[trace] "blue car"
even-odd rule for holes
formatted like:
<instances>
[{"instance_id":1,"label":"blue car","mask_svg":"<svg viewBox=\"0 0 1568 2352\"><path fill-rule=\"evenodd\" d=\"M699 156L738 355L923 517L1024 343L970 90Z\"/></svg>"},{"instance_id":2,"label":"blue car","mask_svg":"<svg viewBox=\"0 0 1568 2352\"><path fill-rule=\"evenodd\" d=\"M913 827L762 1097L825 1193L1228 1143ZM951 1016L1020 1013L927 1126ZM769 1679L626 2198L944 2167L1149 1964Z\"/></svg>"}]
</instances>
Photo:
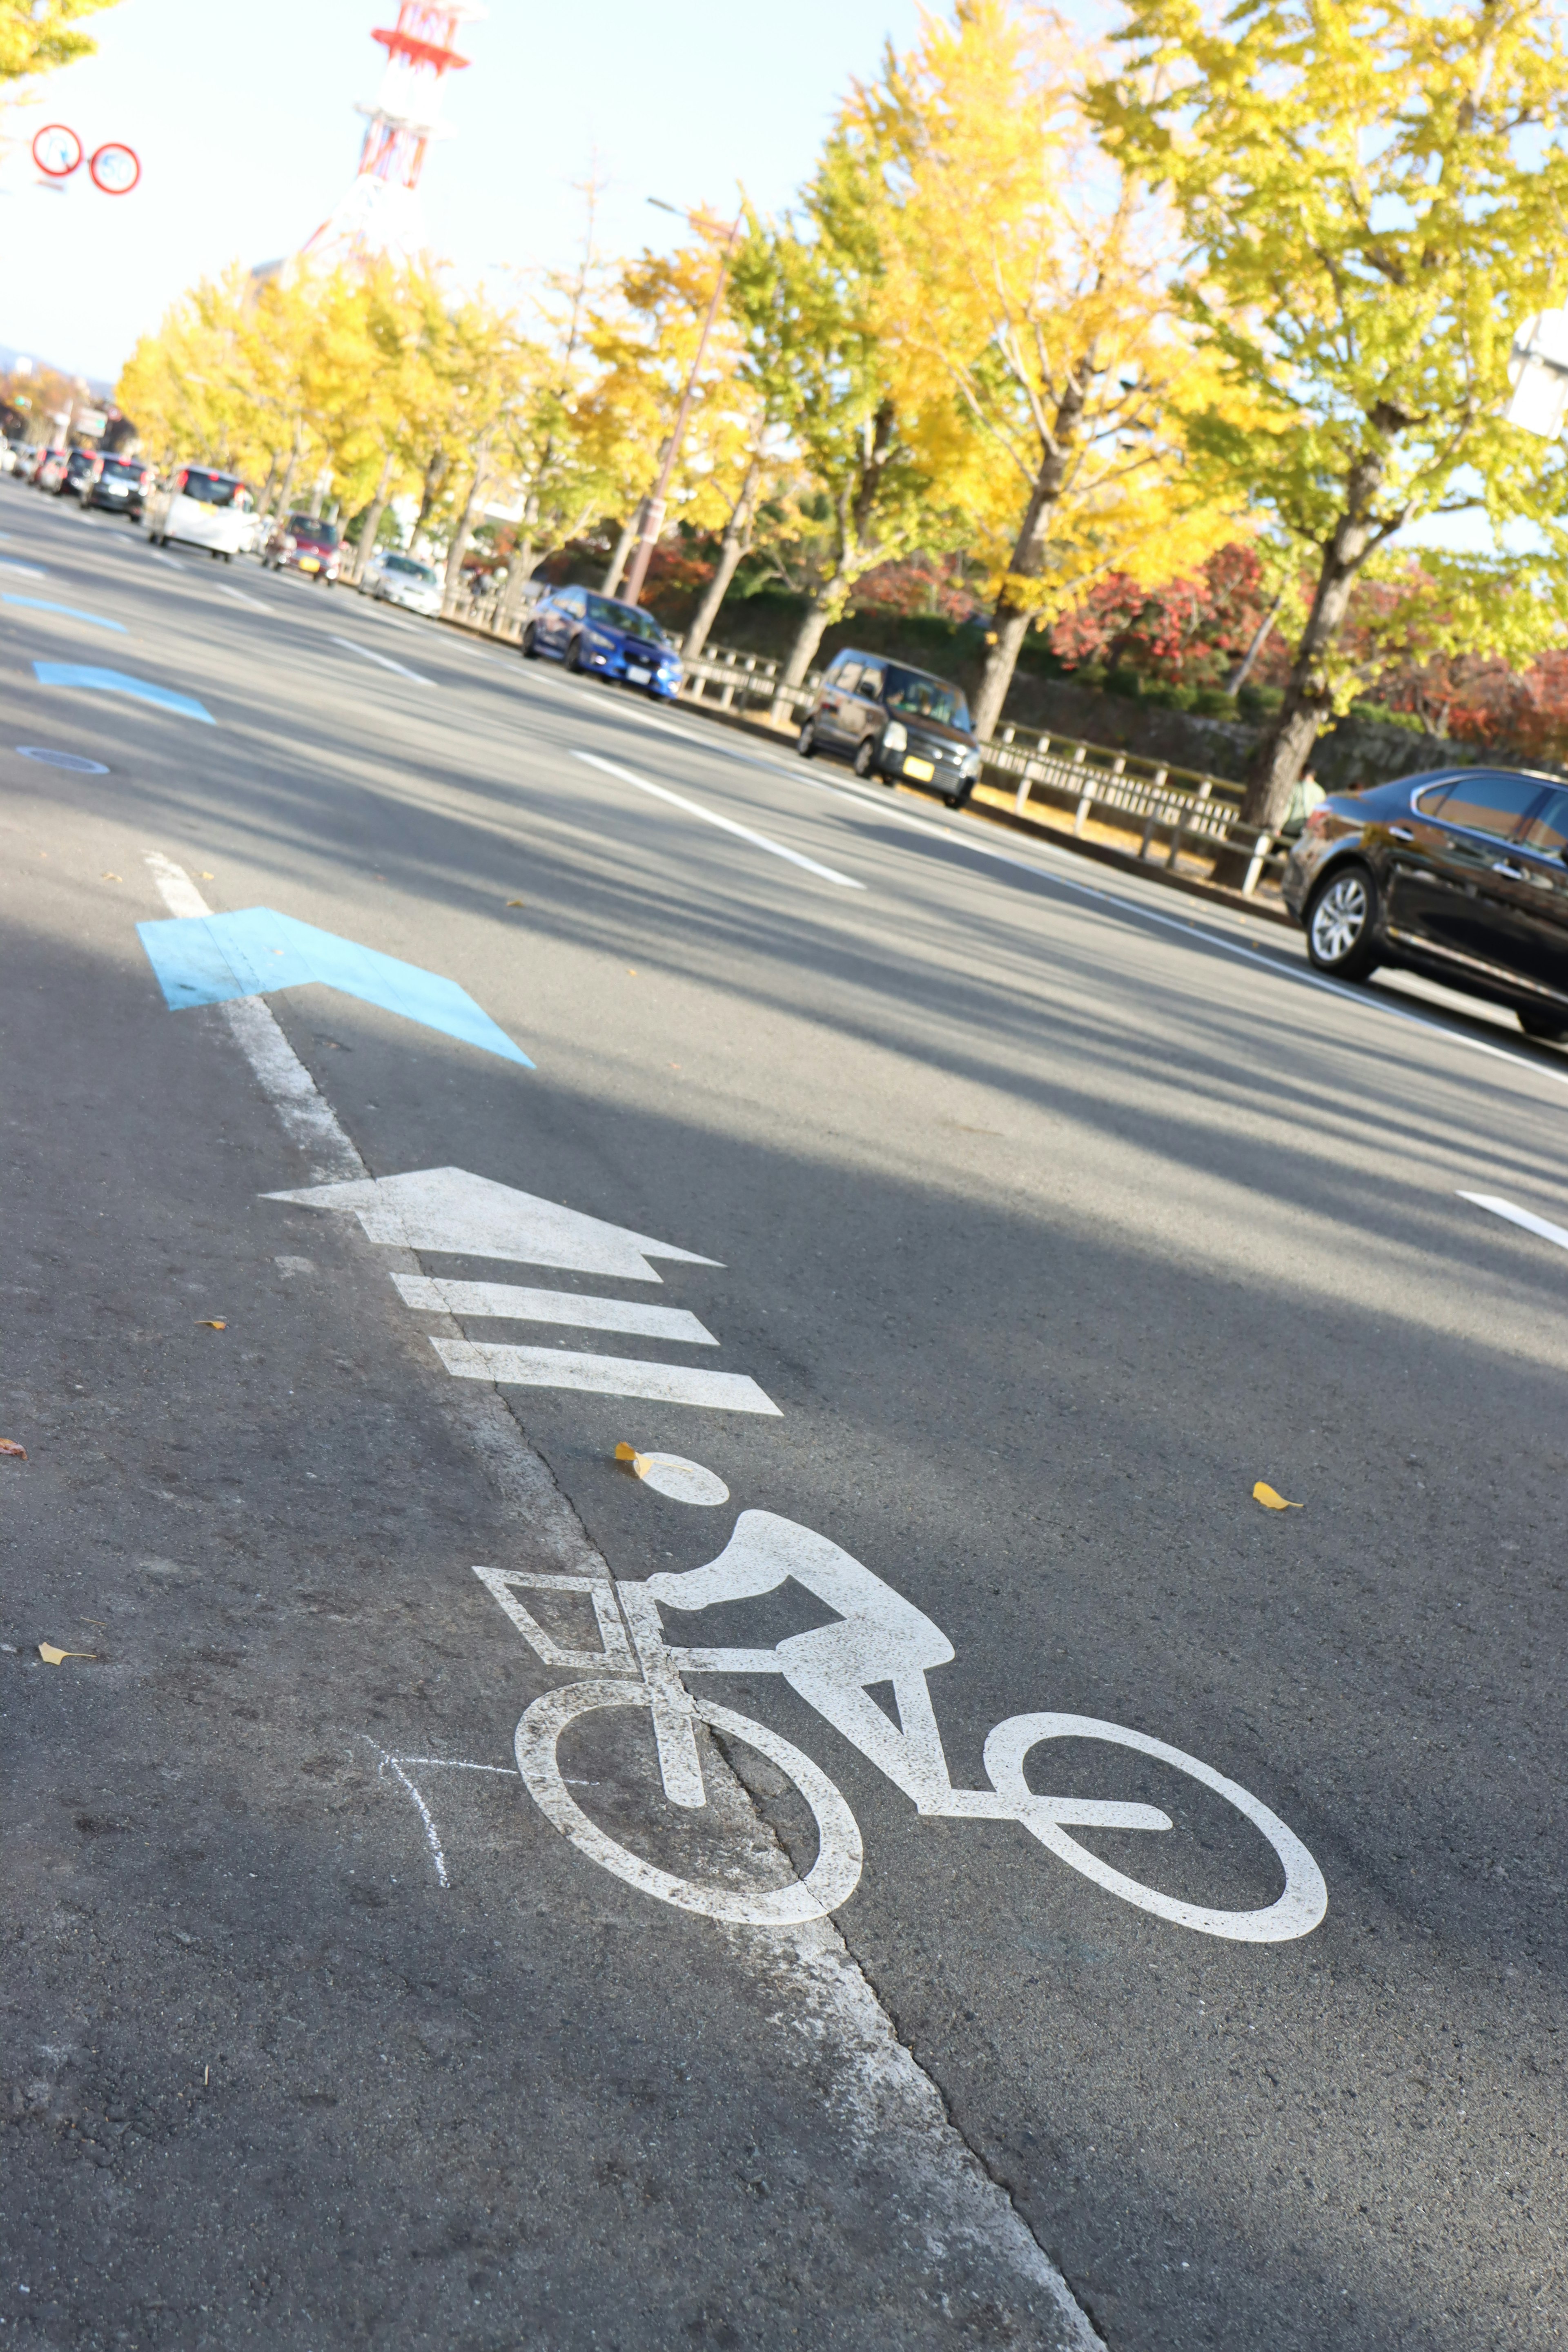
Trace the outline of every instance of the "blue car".
<instances>
[{"instance_id":1,"label":"blue car","mask_svg":"<svg viewBox=\"0 0 1568 2352\"><path fill-rule=\"evenodd\" d=\"M525 657L550 656L580 674L599 676L640 688L657 698L672 699L679 694L683 674L679 654L655 618L641 608L574 584L551 593L540 600L523 633L521 646Z\"/></svg>"}]
</instances>

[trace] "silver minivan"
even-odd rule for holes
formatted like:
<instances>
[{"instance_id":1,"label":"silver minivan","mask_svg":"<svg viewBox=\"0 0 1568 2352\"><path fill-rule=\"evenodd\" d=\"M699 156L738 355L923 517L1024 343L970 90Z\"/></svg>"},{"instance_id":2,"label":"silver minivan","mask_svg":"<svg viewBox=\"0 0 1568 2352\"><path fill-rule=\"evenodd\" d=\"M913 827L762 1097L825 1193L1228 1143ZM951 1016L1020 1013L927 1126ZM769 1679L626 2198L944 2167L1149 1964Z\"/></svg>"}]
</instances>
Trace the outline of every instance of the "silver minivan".
<instances>
[{"instance_id":1,"label":"silver minivan","mask_svg":"<svg viewBox=\"0 0 1568 2352\"><path fill-rule=\"evenodd\" d=\"M797 747L803 758L826 752L849 759L858 775L921 784L941 793L949 807L960 807L968 797L980 772L981 757L963 690L951 682L884 657L844 647L825 672L813 706L801 729Z\"/></svg>"}]
</instances>

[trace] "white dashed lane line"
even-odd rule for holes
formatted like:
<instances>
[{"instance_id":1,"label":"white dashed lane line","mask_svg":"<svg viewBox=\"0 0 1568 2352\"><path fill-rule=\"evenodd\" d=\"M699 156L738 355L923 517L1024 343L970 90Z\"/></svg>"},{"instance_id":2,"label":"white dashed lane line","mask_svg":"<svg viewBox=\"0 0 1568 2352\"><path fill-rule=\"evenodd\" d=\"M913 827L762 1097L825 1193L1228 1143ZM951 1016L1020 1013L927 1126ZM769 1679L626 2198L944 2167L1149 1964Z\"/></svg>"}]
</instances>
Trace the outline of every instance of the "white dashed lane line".
<instances>
[{"instance_id":1,"label":"white dashed lane line","mask_svg":"<svg viewBox=\"0 0 1568 2352\"><path fill-rule=\"evenodd\" d=\"M1564 1249L1568 1249L1568 1230L1499 1197L1461 1191L1457 1196Z\"/></svg>"},{"instance_id":2,"label":"white dashed lane line","mask_svg":"<svg viewBox=\"0 0 1568 2352\"><path fill-rule=\"evenodd\" d=\"M434 683L431 679L391 657L374 651L353 641L336 635L330 635L329 641L365 660L402 676L415 682L428 686Z\"/></svg>"},{"instance_id":3,"label":"white dashed lane line","mask_svg":"<svg viewBox=\"0 0 1568 2352\"><path fill-rule=\"evenodd\" d=\"M867 885L777 842L768 836L633 772L618 764L589 752L576 751L575 757L623 782L671 805L838 887L860 891Z\"/></svg>"}]
</instances>

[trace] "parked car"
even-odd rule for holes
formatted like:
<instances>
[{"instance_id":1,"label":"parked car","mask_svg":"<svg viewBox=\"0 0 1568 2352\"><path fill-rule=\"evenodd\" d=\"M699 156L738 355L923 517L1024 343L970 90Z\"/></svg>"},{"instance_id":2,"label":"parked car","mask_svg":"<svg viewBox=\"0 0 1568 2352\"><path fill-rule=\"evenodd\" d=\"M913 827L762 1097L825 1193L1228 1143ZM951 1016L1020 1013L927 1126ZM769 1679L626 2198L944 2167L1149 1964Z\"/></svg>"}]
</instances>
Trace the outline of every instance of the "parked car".
<instances>
[{"instance_id":1,"label":"parked car","mask_svg":"<svg viewBox=\"0 0 1568 2352\"><path fill-rule=\"evenodd\" d=\"M237 476L202 467L182 466L174 469L166 483L158 484L145 502L147 533L153 546L178 542L206 549L215 559L221 555L226 562L246 548L252 501L248 487Z\"/></svg>"},{"instance_id":2,"label":"parked car","mask_svg":"<svg viewBox=\"0 0 1568 2352\"><path fill-rule=\"evenodd\" d=\"M62 446L50 446L40 450L30 478L34 486L49 492L58 491L65 472L70 453Z\"/></svg>"},{"instance_id":3,"label":"parked car","mask_svg":"<svg viewBox=\"0 0 1568 2352\"><path fill-rule=\"evenodd\" d=\"M850 760L858 775L910 781L934 788L953 809L966 802L980 771L981 756L963 690L947 680L875 656L845 647L834 657L818 688L816 700L800 730L797 749L805 759L824 751Z\"/></svg>"},{"instance_id":4,"label":"parked car","mask_svg":"<svg viewBox=\"0 0 1568 2352\"><path fill-rule=\"evenodd\" d=\"M409 555L392 551L376 551L370 558L359 583L362 591L377 600L385 601L426 616L438 616L443 606L443 583L437 569Z\"/></svg>"},{"instance_id":5,"label":"parked car","mask_svg":"<svg viewBox=\"0 0 1568 2352\"><path fill-rule=\"evenodd\" d=\"M645 609L576 585L549 592L539 599L522 634L521 651L529 659L542 655L563 661L569 669L640 687L655 698L672 699L679 694L683 674L679 654L659 624Z\"/></svg>"},{"instance_id":6,"label":"parked car","mask_svg":"<svg viewBox=\"0 0 1568 2352\"><path fill-rule=\"evenodd\" d=\"M152 472L140 460L110 454L98 455L79 493L84 509L97 508L126 514L135 520L142 520L146 499L153 479Z\"/></svg>"},{"instance_id":7,"label":"parked car","mask_svg":"<svg viewBox=\"0 0 1568 2352\"><path fill-rule=\"evenodd\" d=\"M1514 1010L1526 1034L1545 1040L1568 1041L1568 783L1521 770L1474 769L1426 772L1356 793L1331 795L1313 810L1286 864L1283 886L1287 906L1305 929L1309 956L1319 970L1347 981L1362 980L1381 965L1406 968Z\"/></svg>"},{"instance_id":8,"label":"parked car","mask_svg":"<svg viewBox=\"0 0 1568 2352\"><path fill-rule=\"evenodd\" d=\"M336 585L341 562L340 533L336 523L297 511L276 524L267 543L262 562L272 570L292 569L331 585Z\"/></svg>"},{"instance_id":9,"label":"parked car","mask_svg":"<svg viewBox=\"0 0 1568 2352\"><path fill-rule=\"evenodd\" d=\"M34 470L42 453L39 446L17 440L9 445L12 456L11 471L21 480L30 480Z\"/></svg>"}]
</instances>

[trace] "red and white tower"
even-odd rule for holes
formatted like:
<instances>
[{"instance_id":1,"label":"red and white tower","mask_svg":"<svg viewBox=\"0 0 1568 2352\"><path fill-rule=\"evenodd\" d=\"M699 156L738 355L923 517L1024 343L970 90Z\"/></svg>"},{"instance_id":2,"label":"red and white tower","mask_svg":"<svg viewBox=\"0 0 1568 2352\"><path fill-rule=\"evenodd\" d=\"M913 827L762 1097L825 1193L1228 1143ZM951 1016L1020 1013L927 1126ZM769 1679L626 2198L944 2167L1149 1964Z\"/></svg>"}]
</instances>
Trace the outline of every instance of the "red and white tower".
<instances>
[{"instance_id":1,"label":"red and white tower","mask_svg":"<svg viewBox=\"0 0 1568 2352\"><path fill-rule=\"evenodd\" d=\"M344 197L300 250L302 261L329 265L384 255L408 262L417 260L426 245L416 190L429 142L453 134L438 115L440 86L447 74L469 64L455 45L460 26L487 14L479 0L400 0L395 26L374 29L373 37L387 52L382 83L374 104L358 108L367 119L357 177Z\"/></svg>"}]
</instances>

